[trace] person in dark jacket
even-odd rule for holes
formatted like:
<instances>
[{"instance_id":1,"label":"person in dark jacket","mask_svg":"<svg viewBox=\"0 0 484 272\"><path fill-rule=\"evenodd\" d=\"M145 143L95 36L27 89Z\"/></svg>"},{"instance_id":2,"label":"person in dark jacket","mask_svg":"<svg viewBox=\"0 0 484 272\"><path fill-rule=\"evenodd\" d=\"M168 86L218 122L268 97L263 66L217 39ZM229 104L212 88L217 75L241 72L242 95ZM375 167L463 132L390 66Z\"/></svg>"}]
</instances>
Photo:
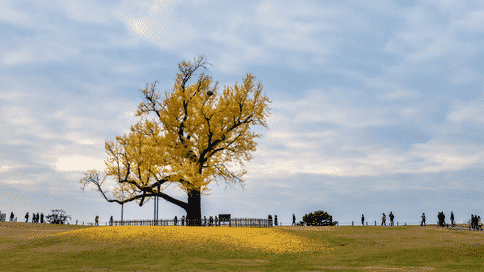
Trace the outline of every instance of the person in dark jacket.
<instances>
[{"instance_id":1,"label":"person in dark jacket","mask_svg":"<svg viewBox=\"0 0 484 272\"><path fill-rule=\"evenodd\" d=\"M361 220L363 227L364 225L364 221L365 219L363 213L362 216Z\"/></svg>"},{"instance_id":2,"label":"person in dark jacket","mask_svg":"<svg viewBox=\"0 0 484 272\"><path fill-rule=\"evenodd\" d=\"M26 222L27 223L28 223L29 215L28 211L25 216Z\"/></svg>"}]
</instances>

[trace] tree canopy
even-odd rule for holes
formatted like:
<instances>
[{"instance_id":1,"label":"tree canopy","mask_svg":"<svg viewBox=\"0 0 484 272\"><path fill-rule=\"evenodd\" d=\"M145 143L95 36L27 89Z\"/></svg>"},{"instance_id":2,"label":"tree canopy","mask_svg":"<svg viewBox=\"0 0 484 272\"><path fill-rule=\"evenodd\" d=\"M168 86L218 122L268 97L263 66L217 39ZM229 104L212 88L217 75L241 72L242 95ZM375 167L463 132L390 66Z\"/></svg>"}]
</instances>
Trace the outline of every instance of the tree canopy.
<instances>
[{"instance_id":1,"label":"tree canopy","mask_svg":"<svg viewBox=\"0 0 484 272\"><path fill-rule=\"evenodd\" d=\"M333 222L333 217L326 212L321 210L317 211L313 212L315 213L310 213L303 216L303 222L307 224L305 225L312 226L317 226L334 225L338 223L337 221Z\"/></svg>"},{"instance_id":2,"label":"tree canopy","mask_svg":"<svg viewBox=\"0 0 484 272\"><path fill-rule=\"evenodd\" d=\"M261 136L250 131L250 125L261 125L268 129L266 119L269 115L269 99L262 94L263 86L259 80L255 85L255 76L247 74L242 85L226 86L219 93L217 81L212 87L213 79L202 72L195 83L187 84L196 71L207 64L205 56L200 56L192 62L182 61L178 66L179 71L173 88L170 92L166 91L163 96L155 90L157 81L141 90L144 100L138 107L136 114L141 119L131 127L130 133L116 137L116 141L105 141L105 148L108 156L104 173L96 170L88 170L80 181L85 186L90 184L94 185L94 190L98 190L107 201L123 204L134 200L141 206L152 197L158 196L186 210L189 225L200 225L201 213L201 195L208 192L208 184L222 180L226 182L244 184L242 177L246 172L243 162L252 160L251 152L255 151L257 144L254 139ZM175 184L187 193L188 201L184 202L163 192L169 184ZM102 186L108 176L118 182L110 197ZM230 166L240 166L240 171L229 170Z\"/></svg>"}]
</instances>

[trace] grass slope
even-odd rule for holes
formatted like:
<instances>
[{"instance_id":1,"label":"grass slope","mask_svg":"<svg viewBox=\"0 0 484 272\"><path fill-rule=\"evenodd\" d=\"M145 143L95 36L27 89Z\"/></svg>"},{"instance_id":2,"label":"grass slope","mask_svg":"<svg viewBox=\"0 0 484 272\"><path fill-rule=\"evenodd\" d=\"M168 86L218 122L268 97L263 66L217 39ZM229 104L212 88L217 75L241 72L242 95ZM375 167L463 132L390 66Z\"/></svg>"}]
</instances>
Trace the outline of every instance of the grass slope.
<instances>
[{"instance_id":1,"label":"grass slope","mask_svg":"<svg viewBox=\"0 0 484 272\"><path fill-rule=\"evenodd\" d=\"M484 271L484 249L483 234L466 231L443 230L432 227L423 228L416 226L382 227L365 226L317 227L238 228L218 227L136 227L130 226L114 227L56 226L46 224L0 223L0 271L7 271L107 271Z\"/></svg>"}]
</instances>

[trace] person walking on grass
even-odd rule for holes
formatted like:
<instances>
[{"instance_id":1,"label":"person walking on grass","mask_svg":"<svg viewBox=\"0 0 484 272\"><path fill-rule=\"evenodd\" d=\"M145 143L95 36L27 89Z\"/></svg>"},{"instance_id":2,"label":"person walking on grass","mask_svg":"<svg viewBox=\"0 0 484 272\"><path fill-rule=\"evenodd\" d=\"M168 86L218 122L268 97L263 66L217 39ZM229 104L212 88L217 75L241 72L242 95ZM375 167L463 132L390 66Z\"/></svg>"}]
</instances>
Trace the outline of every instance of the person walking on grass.
<instances>
[{"instance_id":1,"label":"person walking on grass","mask_svg":"<svg viewBox=\"0 0 484 272\"><path fill-rule=\"evenodd\" d=\"M96 215L95 220L95 225L98 226L99 220L99 216Z\"/></svg>"},{"instance_id":2,"label":"person walking on grass","mask_svg":"<svg viewBox=\"0 0 484 272\"><path fill-rule=\"evenodd\" d=\"M362 216L361 220L363 227L364 225L364 221L365 219L363 213Z\"/></svg>"},{"instance_id":3,"label":"person walking on grass","mask_svg":"<svg viewBox=\"0 0 484 272\"><path fill-rule=\"evenodd\" d=\"M27 223L28 223L29 215L28 211L25 216L26 222Z\"/></svg>"},{"instance_id":4,"label":"person walking on grass","mask_svg":"<svg viewBox=\"0 0 484 272\"><path fill-rule=\"evenodd\" d=\"M382 218L382 224L380 225L384 226L382 225L386 226L386 217L385 213L383 213Z\"/></svg>"},{"instance_id":5,"label":"person walking on grass","mask_svg":"<svg viewBox=\"0 0 484 272\"><path fill-rule=\"evenodd\" d=\"M426 220L425 213L423 213L421 217L422 218L421 225L421 226L425 225L426 227Z\"/></svg>"},{"instance_id":6,"label":"person walking on grass","mask_svg":"<svg viewBox=\"0 0 484 272\"><path fill-rule=\"evenodd\" d=\"M390 225L393 226L394 226L394 216L391 211L389 215L390 221Z\"/></svg>"},{"instance_id":7,"label":"person walking on grass","mask_svg":"<svg viewBox=\"0 0 484 272\"><path fill-rule=\"evenodd\" d=\"M455 226L455 224L453 211L451 211L450 220L451 220L451 224L454 228Z\"/></svg>"}]
</instances>

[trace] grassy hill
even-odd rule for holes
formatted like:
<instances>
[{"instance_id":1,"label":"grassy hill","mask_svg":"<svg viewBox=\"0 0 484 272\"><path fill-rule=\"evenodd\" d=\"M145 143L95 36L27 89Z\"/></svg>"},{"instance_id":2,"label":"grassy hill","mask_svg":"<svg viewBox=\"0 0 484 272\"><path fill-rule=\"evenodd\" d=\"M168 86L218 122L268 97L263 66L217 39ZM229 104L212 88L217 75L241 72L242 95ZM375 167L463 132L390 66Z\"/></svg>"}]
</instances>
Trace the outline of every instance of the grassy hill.
<instances>
[{"instance_id":1,"label":"grassy hill","mask_svg":"<svg viewBox=\"0 0 484 272\"><path fill-rule=\"evenodd\" d=\"M484 271L484 233L438 229L434 226L425 227L415 226L383 227L377 226L301 227L248 228L236 227L177 227L123 226L111 227L61 226L45 224L19 223L0 223L0 263L3 271L103 271Z\"/></svg>"}]
</instances>

